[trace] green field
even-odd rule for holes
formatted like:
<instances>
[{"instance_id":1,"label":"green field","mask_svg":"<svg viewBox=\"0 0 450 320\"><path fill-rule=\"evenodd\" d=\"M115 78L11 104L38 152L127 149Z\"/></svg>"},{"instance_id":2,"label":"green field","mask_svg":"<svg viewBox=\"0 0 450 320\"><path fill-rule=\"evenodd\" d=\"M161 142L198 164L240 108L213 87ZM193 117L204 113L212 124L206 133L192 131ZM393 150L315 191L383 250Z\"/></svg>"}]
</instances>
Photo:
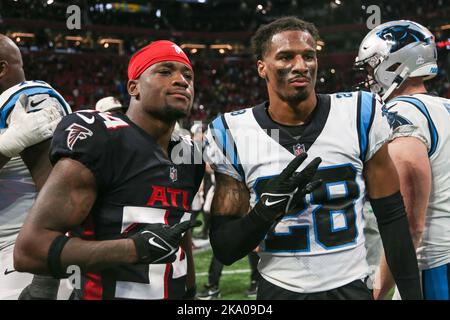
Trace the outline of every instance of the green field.
<instances>
[{"instance_id":1,"label":"green field","mask_svg":"<svg viewBox=\"0 0 450 320\"><path fill-rule=\"evenodd\" d=\"M221 291L220 300L254 300L256 299L247 297L246 292L250 284L250 268L247 256L246 257L229 266L225 266L223 270L219 286ZM204 287L208 280L208 270L212 254L212 250L210 249L204 250L194 251L194 255L196 274L197 293L203 291ZM392 289L385 299L390 300L394 294L394 289ZM200 232L201 226L194 231L195 235ZM247 270L247 272L232 273L232 271L238 271ZM202 215L198 218L202 221Z\"/></svg>"},{"instance_id":2,"label":"green field","mask_svg":"<svg viewBox=\"0 0 450 320\"><path fill-rule=\"evenodd\" d=\"M250 268L247 256L246 257L229 266L225 266L223 270L220 285L221 295L220 299L227 300L231 299L244 300L254 300L254 298L248 298L246 295L246 291L250 284ZM197 291L199 292L203 290L203 285L207 283L208 279L208 275L207 275L212 253L211 249L200 252L194 252L194 256L196 268L196 275ZM244 270L244 269L249 271L244 273L228 274L226 273L233 270Z\"/></svg>"},{"instance_id":3,"label":"green field","mask_svg":"<svg viewBox=\"0 0 450 320\"><path fill-rule=\"evenodd\" d=\"M225 300L254 300L256 299L247 297L246 292L250 283L250 269L247 256L232 265L224 267L220 283L221 296L220 299ZM199 292L203 290L203 285L207 283L208 279L207 275L212 252L210 248L208 250L200 252L194 252L194 256L196 267L196 277L197 291ZM229 274L225 271L239 270L243 270L245 269L249 271L245 273ZM394 292L393 288L385 299L387 300L391 300Z\"/></svg>"},{"instance_id":4,"label":"green field","mask_svg":"<svg viewBox=\"0 0 450 320\"><path fill-rule=\"evenodd\" d=\"M248 258L246 257L229 266L224 266L219 286L221 291L220 300L254 300L256 299L247 297L246 292L250 284L250 268ZM204 286L208 281L208 270L212 255L212 251L211 248L204 250L194 251L194 256L196 275L196 279L197 291L198 293L204 290ZM248 270L248 272L243 273L229 274L228 272L237 270ZM194 234L199 234L203 226L201 226L194 229ZM203 214L199 214L198 219L203 222Z\"/></svg>"}]
</instances>

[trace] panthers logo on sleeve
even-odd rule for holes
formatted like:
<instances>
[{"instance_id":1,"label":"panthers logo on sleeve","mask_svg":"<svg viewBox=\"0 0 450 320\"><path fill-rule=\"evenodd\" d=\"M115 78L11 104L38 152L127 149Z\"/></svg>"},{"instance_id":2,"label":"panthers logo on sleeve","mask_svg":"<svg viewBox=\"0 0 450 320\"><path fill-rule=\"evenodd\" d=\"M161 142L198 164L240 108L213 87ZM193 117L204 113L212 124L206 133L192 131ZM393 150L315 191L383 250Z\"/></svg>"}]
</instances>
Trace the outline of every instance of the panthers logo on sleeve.
<instances>
[{"instance_id":1,"label":"panthers logo on sleeve","mask_svg":"<svg viewBox=\"0 0 450 320\"><path fill-rule=\"evenodd\" d=\"M412 125L411 121L402 116L396 111L389 111L384 105L382 108L382 115L386 117L388 122L390 126L393 130L401 126L408 125Z\"/></svg>"}]
</instances>

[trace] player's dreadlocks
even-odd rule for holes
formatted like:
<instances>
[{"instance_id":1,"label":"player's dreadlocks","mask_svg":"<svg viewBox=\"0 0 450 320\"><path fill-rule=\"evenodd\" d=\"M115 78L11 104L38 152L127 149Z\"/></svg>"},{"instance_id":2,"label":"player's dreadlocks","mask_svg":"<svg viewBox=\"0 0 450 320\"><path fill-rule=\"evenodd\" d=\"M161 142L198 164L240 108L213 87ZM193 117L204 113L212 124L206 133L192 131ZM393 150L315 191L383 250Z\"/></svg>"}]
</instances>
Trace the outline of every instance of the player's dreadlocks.
<instances>
[{"instance_id":1,"label":"player's dreadlocks","mask_svg":"<svg viewBox=\"0 0 450 320\"><path fill-rule=\"evenodd\" d=\"M266 53L268 49L270 41L274 35L284 31L298 30L305 31L309 32L316 41L319 39L319 34L317 29L313 24L297 18L293 16L288 16L276 20L268 24L260 26L252 38L251 43L253 52L258 60L262 58Z\"/></svg>"}]
</instances>

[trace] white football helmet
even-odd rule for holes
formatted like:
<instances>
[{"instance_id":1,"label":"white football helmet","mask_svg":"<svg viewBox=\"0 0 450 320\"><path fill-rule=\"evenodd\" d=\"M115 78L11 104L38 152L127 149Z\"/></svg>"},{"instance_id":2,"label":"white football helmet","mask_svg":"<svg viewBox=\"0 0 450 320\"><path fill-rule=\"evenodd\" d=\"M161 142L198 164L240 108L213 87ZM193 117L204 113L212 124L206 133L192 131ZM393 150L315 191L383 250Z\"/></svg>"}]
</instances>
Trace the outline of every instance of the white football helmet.
<instances>
[{"instance_id":1,"label":"white football helmet","mask_svg":"<svg viewBox=\"0 0 450 320\"><path fill-rule=\"evenodd\" d=\"M355 68L367 70L368 65L373 72L369 72L365 80L362 84L375 93L382 95L383 100L386 100L393 91L397 88L407 79L411 77L422 77L426 80L433 78L438 73L437 60L437 51L434 36L429 30L418 23L406 20L399 20L385 23L378 26L369 32L360 44L358 55L355 60Z\"/></svg>"}]
</instances>

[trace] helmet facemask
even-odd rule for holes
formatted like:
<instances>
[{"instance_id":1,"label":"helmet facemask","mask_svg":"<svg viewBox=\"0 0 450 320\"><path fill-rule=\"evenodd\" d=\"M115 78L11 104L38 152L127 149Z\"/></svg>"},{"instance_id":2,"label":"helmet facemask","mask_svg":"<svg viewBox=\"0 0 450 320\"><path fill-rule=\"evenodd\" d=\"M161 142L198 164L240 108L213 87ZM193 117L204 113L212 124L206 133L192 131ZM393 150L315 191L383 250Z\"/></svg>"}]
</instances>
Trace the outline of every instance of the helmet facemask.
<instances>
[{"instance_id":1,"label":"helmet facemask","mask_svg":"<svg viewBox=\"0 0 450 320\"><path fill-rule=\"evenodd\" d=\"M382 99L385 100L390 96L395 89L399 88L406 79L414 77L421 77L425 80L430 79L436 75L437 71L437 59L436 46L434 41L434 37L429 30L419 24L405 20L389 22L379 26L367 34L360 46L358 56L356 59L355 67L366 72L365 82L359 83L373 92L382 95Z\"/></svg>"},{"instance_id":2,"label":"helmet facemask","mask_svg":"<svg viewBox=\"0 0 450 320\"><path fill-rule=\"evenodd\" d=\"M377 66L382 62L383 58L380 54L375 54L375 55L364 60L355 62L354 66L354 70L359 73L362 73L364 77L364 80L356 84L355 90L361 90L368 89L372 92L377 94L381 93L383 89L381 85L377 83L374 77L374 70L376 70Z\"/></svg>"}]
</instances>

